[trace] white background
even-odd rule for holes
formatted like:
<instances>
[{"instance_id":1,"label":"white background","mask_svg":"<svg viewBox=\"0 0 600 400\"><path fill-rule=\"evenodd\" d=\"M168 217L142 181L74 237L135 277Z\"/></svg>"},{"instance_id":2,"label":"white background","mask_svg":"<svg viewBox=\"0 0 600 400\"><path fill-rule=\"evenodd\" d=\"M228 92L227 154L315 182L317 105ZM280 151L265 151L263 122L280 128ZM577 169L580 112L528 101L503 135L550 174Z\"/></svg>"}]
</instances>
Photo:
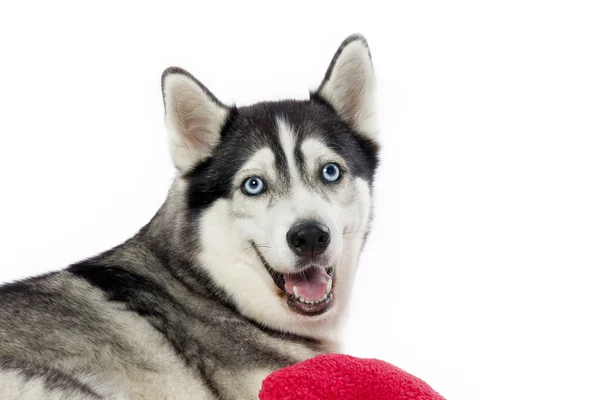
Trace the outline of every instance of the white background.
<instances>
[{"instance_id":1,"label":"white background","mask_svg":"<svg viewBox=\"0 0 600 400\"><path fill-rule=\"evenodd\" d=\"M424 379L448 399L600 399L600 278L600 15L597 1L518 1L325 2L220 3L216 7L203 2L113 3L4 2L0 9L0 282L56 269L122 242L148 221L163 201L174 172L167 154L159 80L163 68L176 64L191 71L225 102L243 105L261 99L302 98L319 83L337 46L350 32L363 32L370 42L380 89L383 161L377 183L376 222L361 263L346 340L349 354L384 359Z\"/></svg>"}]
</instances>

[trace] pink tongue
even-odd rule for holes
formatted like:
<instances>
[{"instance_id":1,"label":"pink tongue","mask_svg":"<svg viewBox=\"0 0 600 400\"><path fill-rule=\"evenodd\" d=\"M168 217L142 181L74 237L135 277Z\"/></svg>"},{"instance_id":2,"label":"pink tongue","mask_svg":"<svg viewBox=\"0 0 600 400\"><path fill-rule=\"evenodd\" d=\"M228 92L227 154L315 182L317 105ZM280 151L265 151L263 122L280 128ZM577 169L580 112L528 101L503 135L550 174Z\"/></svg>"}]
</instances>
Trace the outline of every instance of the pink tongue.
<instances>
[{"instance_id":1,"label":"pink tongue","mask_svg":"<svg viewBox=\"0 0 600 400\"><path fill-rule=\"evenodd\" d=\"M294 294L293 287L296 286L299 298L300 296L307 300L316 300L322 298L327 292L328 283L331 278L326 272L324 267L316 267L303 272L304 273L290 274L284 274L286 292L290 294Z\"/></svg>"}]
</instances>

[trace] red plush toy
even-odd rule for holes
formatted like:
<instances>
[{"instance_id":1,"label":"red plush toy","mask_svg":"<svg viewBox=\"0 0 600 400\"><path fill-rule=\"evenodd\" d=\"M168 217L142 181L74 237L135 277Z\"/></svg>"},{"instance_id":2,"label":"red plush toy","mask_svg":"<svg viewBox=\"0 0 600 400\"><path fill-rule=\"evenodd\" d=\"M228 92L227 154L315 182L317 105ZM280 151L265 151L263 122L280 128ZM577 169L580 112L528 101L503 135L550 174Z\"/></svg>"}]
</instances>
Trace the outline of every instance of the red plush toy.
<instances>
[{"instance_id":1,"label":"red plush toy","mask_svg":"<svg viewBox=\"0 0 600 400\"><path fill-rule=\"evenodd\" d=\"M374 359L364 359L338 354L325 354L277 371L268 376L263 382L262 389L259 395L259 400L415 400L445 400L423 381L388 363Z\"/></svg>"}]
</instances>

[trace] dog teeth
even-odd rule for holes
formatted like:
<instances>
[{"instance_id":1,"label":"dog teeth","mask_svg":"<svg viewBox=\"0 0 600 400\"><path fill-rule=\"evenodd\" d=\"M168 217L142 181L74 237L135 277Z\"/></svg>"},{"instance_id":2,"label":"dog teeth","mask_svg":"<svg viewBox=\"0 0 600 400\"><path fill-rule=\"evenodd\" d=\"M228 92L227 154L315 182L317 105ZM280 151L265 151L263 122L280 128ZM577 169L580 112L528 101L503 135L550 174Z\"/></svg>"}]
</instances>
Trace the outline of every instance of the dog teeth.
<instances>
[{"instance_id":1,"label":"dog teeth","mask_svg":"<svg viewBox=\"0 0 600 400\"><path fill-rule=\"evenodd\" d=\"M321 298L313 300L309 300L302 297L297 297L297 300L302 303L305 304L312 305L317 304L324 301L330 296L330 292L328 292L321 297Z\"/></svg>"},{"instance_id":2,"label":"dog teeth","mask_svg":"<svg viewBox=\"0 0 600 400\"><path fill-rule=\"evenodd\" d=\"M293 292L295 297L298 302L305 304L312 305L320 303L326 300L331 294L332 285L333 281L330 279L327 284L327 288L326 292L321 298L313 300L309 300L299 296L298 290L296 286L293 286Z\"/></svg>"}]
</instances>

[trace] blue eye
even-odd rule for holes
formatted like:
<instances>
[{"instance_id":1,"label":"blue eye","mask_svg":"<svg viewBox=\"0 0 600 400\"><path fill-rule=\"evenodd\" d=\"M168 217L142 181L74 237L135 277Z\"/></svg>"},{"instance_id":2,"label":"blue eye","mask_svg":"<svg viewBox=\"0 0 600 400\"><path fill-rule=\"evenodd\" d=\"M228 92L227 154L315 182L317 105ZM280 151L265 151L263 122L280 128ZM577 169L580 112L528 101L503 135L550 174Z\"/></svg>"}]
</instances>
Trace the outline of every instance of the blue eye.
<instances>
[{"instance_id":1,"label":"blue eye","mask_svg":"<svg viewBox=\"0 0 600 400\"><path fill-rule=\"evenodd\" d=\"M339 180L341 176L341 172L339 167L337 164L333 163L329 163L324 166L323 166L321 174L323 179L325 183L333 183Z\"/></svg>"},{"instance_id":2,"label":"blue eye","mask_svg":"<svg viewBox=\"0 0 600 400\"><path fill-rule=\"evenodd\" d=\"M260 178L256 177L252 177L245 180L243 185L243 189L245 193L251 196L254 196L260 194L264 189L264 184L263 182Z\"/></svg>"}]
</instances>

